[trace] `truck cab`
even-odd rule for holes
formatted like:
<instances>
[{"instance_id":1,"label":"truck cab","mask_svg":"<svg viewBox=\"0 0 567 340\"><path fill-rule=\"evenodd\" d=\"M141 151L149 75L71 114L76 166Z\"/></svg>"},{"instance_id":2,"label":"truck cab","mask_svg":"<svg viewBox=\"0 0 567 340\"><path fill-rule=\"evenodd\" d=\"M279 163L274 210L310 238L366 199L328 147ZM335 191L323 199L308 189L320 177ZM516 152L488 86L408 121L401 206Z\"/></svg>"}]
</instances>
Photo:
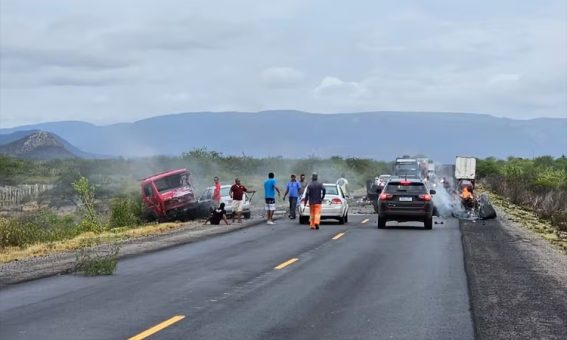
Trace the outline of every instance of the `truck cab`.
<instances>
[{"instance_id":1,"label":"truck cab","mask_svg":"<svg viewBox=\"0 0 567 340\"><path fill-rule=\"evenodd\" d=\"M177 169L156 174L148 177L141 180L141 194L145 209L145 215L154 219L160 220L165 219L179 218L184 219L191 210L199 208L196 200L190 172L186 169Z\"/></svg>"}]
</instances>

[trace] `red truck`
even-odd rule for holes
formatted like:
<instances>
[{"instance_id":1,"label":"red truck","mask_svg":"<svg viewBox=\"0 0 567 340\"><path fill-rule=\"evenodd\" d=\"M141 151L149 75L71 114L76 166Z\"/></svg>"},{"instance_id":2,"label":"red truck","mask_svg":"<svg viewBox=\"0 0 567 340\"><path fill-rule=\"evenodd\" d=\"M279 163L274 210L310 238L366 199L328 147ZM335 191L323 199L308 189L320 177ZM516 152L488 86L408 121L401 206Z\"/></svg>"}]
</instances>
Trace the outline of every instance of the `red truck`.
<instances>
[{"instance_id":1,"label":"red truck","mask_svg":"<svg viewBox=\"0 0 567 340\"><path fill-rule=\"evenodd\" d=\"M145 208L145 214L148 218L160 220L175 219L184 219L191 215L191 212L198 209L198 203L195 197L194 189L190 172L186 169L177 169L156 174L141 180L141 193Z\"/></svg>"}]
</instances>

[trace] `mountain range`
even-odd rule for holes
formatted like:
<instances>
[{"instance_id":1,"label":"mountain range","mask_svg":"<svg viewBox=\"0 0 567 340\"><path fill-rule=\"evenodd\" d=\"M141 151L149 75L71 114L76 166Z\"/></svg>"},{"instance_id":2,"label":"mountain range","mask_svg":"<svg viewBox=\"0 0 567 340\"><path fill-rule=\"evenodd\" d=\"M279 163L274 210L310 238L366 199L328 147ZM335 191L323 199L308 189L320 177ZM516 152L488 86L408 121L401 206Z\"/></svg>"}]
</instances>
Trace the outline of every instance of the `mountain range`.
<instances>
[{"instance_id":1,"label":"mountain range","mask_svg":"<svg viewBox=\"0 0 567 340\"><path fill-rule=\"evenodd\" d=\"M252 113L238 112L201 112L164 115L129 123L122 123L103 126L77 121L50 122L5 129L0 129L0 144L16 140L30 131L40 130L56 134L87 154L132 157L159 155L178 155L183 152L202 147L231 155L268 156L278 156L300 158L312 156L325 157L336 155L347 157L367 157L375 159L390 160L401 154L423 154L440 161L452 161L456 155L469 155L482 158L490 156L504 158L509 156L530 157L541 155L560 156L567 153L567 118L543 118L527 120L518 120L479 114L419 112L380 112L317 114L298 111L283 110Z\"/></svg>"}]
</instances>

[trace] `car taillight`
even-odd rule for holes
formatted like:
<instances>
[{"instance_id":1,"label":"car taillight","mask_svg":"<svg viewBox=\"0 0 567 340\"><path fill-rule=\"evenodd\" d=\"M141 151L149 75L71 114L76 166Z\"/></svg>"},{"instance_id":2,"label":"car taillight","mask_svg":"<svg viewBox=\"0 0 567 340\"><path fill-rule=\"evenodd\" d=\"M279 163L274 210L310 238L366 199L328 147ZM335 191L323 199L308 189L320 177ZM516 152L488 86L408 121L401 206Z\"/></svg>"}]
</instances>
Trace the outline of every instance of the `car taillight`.
<instances>
[{"instance_id":1,"label":"car taillight","mask_svg":"<svg viewBox=\"0 0 567 340\"><path fill-rule=\"evenodd\" d=\"M306 202L306 199L301 199L300 204L304 204L305 206Z\"/></svg>"},{"instance_id":2,"label":"car taillight","mask_svg":"<svg viewBox=\"0 0 567 340\"><path fill-rule=\"evenodd\" d=\"M331 200L331 204L342 204L342 201L338 198L334 198Z\"/></svg>"},{"instance_id":3,"label":"car taillight","mask_svg":"<svg viewBox=\"0 0 567 340\"><path fill-rule=\"evenodd\" d=\"M394 197L393 196L392 194L382 193L381 195L380 193L379 199L382 201L390 200Z\"/></svg>"},{"instance_id":4,"label":"car taillight","mask_svg":"<svg viewBox=\"0 0 567 340\"><path fill-rule=\"evenodd\" d=\"M432 198L430 194L421 194L420 196L419 194L419 199L425 201L431 201Z\"/></svg>"},{"instance_id":5,"label":"car taillight","mask_svg":"<svg viewBox=\"0 0 567 340\"><path fill-rule=\"evenodd\" d=\"M411 183L411 181L403 180L399 182L401 183L399 184L404 185L410 185Z\"/></svg>"}]
</instances>

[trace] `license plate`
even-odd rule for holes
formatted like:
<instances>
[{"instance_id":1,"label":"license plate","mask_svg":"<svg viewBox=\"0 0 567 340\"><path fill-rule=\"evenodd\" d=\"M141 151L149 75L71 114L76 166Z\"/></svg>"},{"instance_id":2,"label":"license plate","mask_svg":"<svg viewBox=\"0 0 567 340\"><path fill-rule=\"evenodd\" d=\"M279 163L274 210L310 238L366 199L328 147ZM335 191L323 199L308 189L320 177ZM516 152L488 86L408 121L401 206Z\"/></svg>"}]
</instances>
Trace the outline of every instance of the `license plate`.
<instances>
[{"instance_id":1,"label":"license plate","mask_svg":"<svg viewBox=\"0 0 567 340\"><path fill-rule=\"evenodd\" d=\"M411 197L401 197L400 196L399 201L411 202L414 199Z\"/></svg>"}]
</instances>

